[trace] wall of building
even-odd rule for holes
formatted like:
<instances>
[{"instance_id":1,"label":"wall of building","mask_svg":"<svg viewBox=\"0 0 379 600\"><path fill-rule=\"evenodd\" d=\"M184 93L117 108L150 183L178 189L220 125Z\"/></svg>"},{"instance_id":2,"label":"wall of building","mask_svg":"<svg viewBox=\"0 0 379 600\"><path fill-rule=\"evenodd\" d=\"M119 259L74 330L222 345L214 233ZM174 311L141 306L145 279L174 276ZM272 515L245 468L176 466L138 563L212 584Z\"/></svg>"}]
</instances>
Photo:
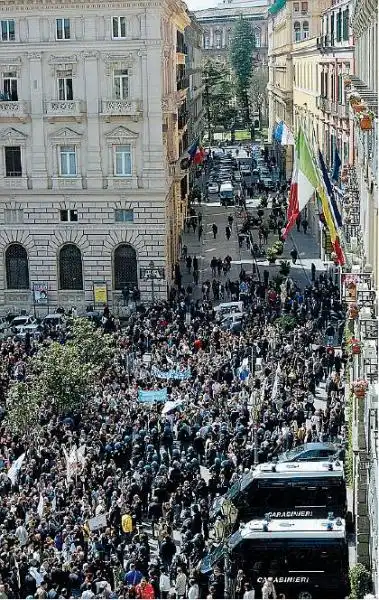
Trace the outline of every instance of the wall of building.
<instances>
[{"instance_id":1,"label":"wall of building","mask_svg":"<svg viewBox=\"0 0 379 600\"><path fill-rule=\"evenodd\" d=\"M0 61L3 91L9 91L9 78L17 79L17 98L4 97L0 104L0 224L0 277L1 285L0 306L28 308L31 300L30 290L9 289L6 273L5 251L13 243L21 243L28 253L30 286L41 281L48 283L50 306L73 304L83 306L92 302L92 286L95 281L107 282L109 304L116 306L122 290L115 290L114 253L118 245L129 244L135 250L137 262L137 282L144 299L148 299L151 282L139 281L139 271L153 259L158 267L165 267L170 280L178 239L172 241L167 219L174 182L168 167L168 157L178 159L174 124L167 138L163 126L167 113L176 114L186 96L186 89L177 91L176 65L186 60L176 48L178 30L182 31L190 23L184 5L177 3L132 2L123 8L110 3L101 10L84 2L79 6L67 0L60 8L14 3L5 17L12 23L10 39L0 47ZM82 254L83 290L59 290L59 251L67 242L76 245ZM20 148L23 173L11 172L5 161L6 148ZM72 148L76 165L69 174L62 172L62 148ZM76 222L62 221L61 210L76 211ZM71 90L63 98L58 86L65 77ZM131 159L123 155L126 166L120 168L120 148L130 149ZM166 281L156 281L156 293L166 296ZM119 78L127 78L123 94L119 92ZM61 20L65 19L66 31L61 35ZM169 244L172 248L171 256L167 249Z\"/></svg>"}]
</instances>

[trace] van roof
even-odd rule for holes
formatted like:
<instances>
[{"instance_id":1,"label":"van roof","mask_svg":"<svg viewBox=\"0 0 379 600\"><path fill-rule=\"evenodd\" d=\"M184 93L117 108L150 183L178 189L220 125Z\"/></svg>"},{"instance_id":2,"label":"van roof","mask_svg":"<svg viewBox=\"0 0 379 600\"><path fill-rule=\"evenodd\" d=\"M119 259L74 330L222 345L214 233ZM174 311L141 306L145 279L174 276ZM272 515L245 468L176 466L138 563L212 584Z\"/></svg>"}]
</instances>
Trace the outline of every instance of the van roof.
<instances>
[{"instance_id":1,"label":"van roof","mask_svg":"<svg viewBox=\"0 0 379 600\"><path fill-rule=\"evenodd\" d=\"M262 539L265 537L270 538L274 533L276 538L294 538L298 537L305 538L310 538L314 537L315 533L324 537L335 537L344 538L346 534L345 519L330 519L326 518L324 519L292 519L284 520L280 519L264 520L253 520L242 526L237 534L239 533L242 539L252 539L257 538ZM234 533L231 537L236 536Z\"/></svg>"}]
</instances>

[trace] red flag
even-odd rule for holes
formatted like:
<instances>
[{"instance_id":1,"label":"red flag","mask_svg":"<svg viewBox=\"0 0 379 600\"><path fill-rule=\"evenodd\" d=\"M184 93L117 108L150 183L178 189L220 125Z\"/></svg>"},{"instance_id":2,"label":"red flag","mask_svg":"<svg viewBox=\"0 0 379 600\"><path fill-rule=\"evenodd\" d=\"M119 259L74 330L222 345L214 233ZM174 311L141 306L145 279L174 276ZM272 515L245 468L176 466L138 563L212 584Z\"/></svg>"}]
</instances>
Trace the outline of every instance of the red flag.
<instances>
[{"instance_id":1,"label":"red flag","mask_svg":"<svg viewBox=\"0 0 379 600\"><path fill-rule=\"evenodd\" d=\"M333 249L337 257L338 263L339 265L343 266L345 263L345 258L338 238L337 236L334 243L332 243Z\"/></svg>"},{"instance_id":2,"label":"red flag","mask_svg":"<svg viewBox=\"0 0 379 600\"><path fill-rule=\"evenodd\" d=\"M205 152L203 147L198 147L194 156L194 163L197 164L197 165L202 163L204 159L205 153Z\"/></svg>"},{"instance_id":3,"label":"red flag","mask_svg":"<svg viewBox=\"0 0 379 600\"><path fill-rule=\"evenodd\" d=\"M299 214L298 186L298 168L295 158L295 163L293 171L292 176L289 195L289 203L287 211L287 223L282 237L285 239L288 235L290 231L293 227Z\"/></svg>"}]
</instances>

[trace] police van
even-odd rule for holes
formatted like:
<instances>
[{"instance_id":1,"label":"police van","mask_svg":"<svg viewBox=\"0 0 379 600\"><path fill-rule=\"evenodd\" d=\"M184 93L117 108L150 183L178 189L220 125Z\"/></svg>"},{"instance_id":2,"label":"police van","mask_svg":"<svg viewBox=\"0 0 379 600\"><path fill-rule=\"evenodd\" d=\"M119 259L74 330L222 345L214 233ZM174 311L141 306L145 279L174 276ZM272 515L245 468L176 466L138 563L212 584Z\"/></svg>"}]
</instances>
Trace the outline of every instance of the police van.
<instances>
[{"instance_id":1,"label":"police van","mask_svg":"<svg viewBox=\"0 0 379 600\"><path fill-rule=\"evenodd\" d=\"M330 512L341 518L348 517L349 523L353 521L351 515L347 515L347 507L346 484L343 465L340 461L330 462L263 463L257 466L253 471L246 474L231 486L223 497L216 497L211 513L211 518L215 519L220 513L222 500L225 499L233 504L238 511L238 520L245 522L253 518L263 517L268 513L270 517L279 519L296 518L312 519L317 518L326 518Z\"/></svg>"},{"instance_id":2,"label":"police van","mask_svg":"<svg viewBox=\"0 0 379 600\"><path fill-rule=\"evenodd\" d=\"M200 571L205 575L210 575L215 566L223 567L225 558L242 570L253 585L256 598L261 596L261 588L267 578L271 578L277 595L282 594L287 598L344 598L348 593L348 548L346 540L345 520L337 518L330 517L325 519L273 519L253 520L247 523L212 550L200 563Z\"/></svg>"}]
</instances>

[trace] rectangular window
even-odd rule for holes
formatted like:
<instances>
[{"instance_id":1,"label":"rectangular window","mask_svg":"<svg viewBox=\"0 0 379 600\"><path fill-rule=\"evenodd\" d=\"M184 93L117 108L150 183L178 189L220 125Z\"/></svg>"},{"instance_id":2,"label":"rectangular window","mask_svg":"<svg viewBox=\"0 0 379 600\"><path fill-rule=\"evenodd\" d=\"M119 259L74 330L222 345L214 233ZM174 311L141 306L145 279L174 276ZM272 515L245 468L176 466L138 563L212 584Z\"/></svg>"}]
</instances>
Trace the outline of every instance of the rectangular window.
<instances>
[{"instance_id":1,"label":"rectangular window","mask_svg":"<svg viewBox=\"0 0 379 600\"><path fill-rule=\"evenodd\" d=\"M5 161L6 177L22 177L21 152L21 148L18 146L13 146L11 147L5 147Z\"/></svg>"},{"instance_id":2,"label":"rectangular window","mask_svg":"<svg viewBox=\"0 0 379 600\"><path fill-rule=\"evenodd\" d=\"M60 175L65 177L70 176L77 176L77 171L76 150L75 146L61 146L59 149L60 159L59 163L60 171Z\"/></svg>"},{"instance_id":3,"label":"rectangular window","mask_svg":"<svg viewBox=\"0 0 379 600\"><path fill-rule=\"evenodd\" d=\"M24 218L23 209L6 209L8 208L4 209L4 220L5 224L19 223L17 224L19 224L24 222Z\"/></svg>"},{"instance_id":4,"label":"rectangular window","mask_svg":"<svg viewBox=\"0 0 379 600\"><path fill-rule=\"evenodd\" d=\"M71 39L70 30L70 19L60 18L56 20L56 39L59 40L67 40Z\"/></svg>"},{"instance_id":5,"label":"rectangular window","mask_svg":"<svg viewBox=\"0 0 379 600\"><path fill-rule=\"evenodd\" d=\"M337 14L336 23L336 38L337 42L340 42L342 37L342 14L340 10Z\"/></svg>"},{"instance_id":6,"label":"rectangular window","mask_svg":"<svg viewBox=\"0 0 379 600\"><path fill-rule=\"evenodd\" d=\"M57 81L58 89L58 100L73 100L73 92L72 77L70 73L61 77L58 77Z\"/></svg>"},{"instance_id":7,"label":"rectangular window","mask_svg":"<svg viewBox=\"0 0 379 600\"><path fill-rule=\"evenodd\" d=\"M114 172L115 176L131 176L132 172L131 163L131 145L121 145L119 146L115 146L114 149L115 156L114 157Z\"/></svg>"},{"instance_id":8,"label":"rectangular window","mask_svg":"<svg viewBox=\"0 0 379 600\"><path fill-rule=\"evenodd\" d=\"M307 14L308 12L308 2L301 2L301 10L302 14Z\"/></svg>"},{"instance_id":9,"label":"rectangular window","mask_svg":"<svg viewBox=\"0 0 379 600\"><path fill-rule=\"evenodd\" d=\"M1 40L4 41L14 41L15 39L15 21L13 20L1 20Z\"/></svg>"},{"instance_id":10,"label":"rectangular window","mask_svg":"<svg viewBox=\"0 0 379 600\"><path fill-rule=\"evenodd\" d=\"M62 209L64 210L60 210L60 221L65 222L77 222L78 220L78 215L77 210L71 209Z\"/></svg>"},{"instance_id":11,"label":"rectangular window","mask_svg":"<svg viewBox=\"0 0 379 600\"><path fill-rule=\"evenodd\" d=\"M346 41L349 39L349 9L346 9L343 13L343 23L342 30L343 28L342 34L343 40Z\"/></svg>"},{"instance_id":12,"label":"rectangular window","mask_svg":"<svg viewBox=\"0 0 379 600\"><path fill-rule=\"evenodd\" d=\"M299 2L294 2L293 5L293 9L294 13L299 13Z\"/></svg>"},{"instance_id":13,"label":"rectangular window","mask_svg":"<svg viewBox=\"0 0 379 600\"><path fill-rule=\"evenodd\" d=\"M115 70L113 76L113 94L115 99L128 99L129 93L129 89L128 70L126 69L124 70Z\"/></svg>"},{"instance_id":14,"label":"rectangular window","mask_svg":"<svg viewBox=\"0 0 379 600\"><path fill-rule=\"evenodd\" d=\"M133 209L115 209L115 222L133 222L134 220L134 213Z\"/></svg>"},{"instance_id":15,"label":"rectangular window","mask_svg":"<svg viewBox=\"0 0 379 600\"><path fill-rule=\"evenodd\" d=\"M123 17L113 17L112 20L112 35L113 39L122 39L127 37L126 32L126 17L121 16Z\"/></svg>"},{"instance_id":16,"label":"rectangular window","mask_svg":"<svg viewBox=\"0 0 379 600\"><path fill-rule=\"evenodd\" d=\"M16 72L7 72L3 74L3 92L4 100L13 101L18 101L18 81Z\"/></svg>"}]
</instances>

